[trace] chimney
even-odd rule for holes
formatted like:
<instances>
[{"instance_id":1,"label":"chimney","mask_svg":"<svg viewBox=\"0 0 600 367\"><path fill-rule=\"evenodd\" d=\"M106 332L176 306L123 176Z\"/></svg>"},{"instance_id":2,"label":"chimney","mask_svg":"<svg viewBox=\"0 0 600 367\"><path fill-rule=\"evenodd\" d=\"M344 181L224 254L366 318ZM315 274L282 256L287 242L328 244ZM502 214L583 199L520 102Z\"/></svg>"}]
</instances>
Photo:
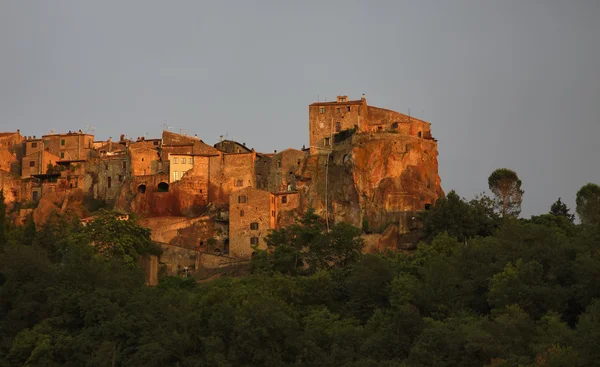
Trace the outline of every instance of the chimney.
<instances>
[{"instance_id":1,"label":"chimney","mask_svg":"<svg viewBox=\"0 0 600 367\"><path fill-rule=\"evenodd\" d=\"M363 92L361 99L363 101L367 100L366 99L366 96Z\"/></svg>"},{"instance_id":2,"label":"chimney","mask_svg":"<svg viewBox=\"0 0 600 367\"><path fill-rule=\"evenodd\" d=\"M112 137L109 137L108 141L107 142L108 147L107 151L110 152L112 151Z\"/></svg>"},{"instance_id":3,"label":"chimney","mask_svg":"<svg viewBox=\"0 0 600 367\"><path fill-rule=\"evenodd\" d=\"M122 134L120 136L120 141L124 141L125 140L125 136L126 135Z\"/></svg>"}]
</instances>

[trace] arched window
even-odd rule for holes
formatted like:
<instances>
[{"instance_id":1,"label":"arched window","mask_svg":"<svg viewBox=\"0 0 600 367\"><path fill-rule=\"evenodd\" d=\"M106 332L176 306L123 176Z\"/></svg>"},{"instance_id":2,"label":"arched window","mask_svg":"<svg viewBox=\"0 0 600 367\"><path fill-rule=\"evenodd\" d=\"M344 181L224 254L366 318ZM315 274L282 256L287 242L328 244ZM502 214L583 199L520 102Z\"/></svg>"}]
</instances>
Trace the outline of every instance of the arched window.
<instances>
[{"instance_id":1,"label":"arched window","mask_svg":"<svg viewBox=\"0 0 600 367\"><path fill-rule=\"evenodd\" d=\"M142 194L146 192L146 185L144 184L140 184L137 188L138 193L142 193Z\"/></svg>"},{"instance_id":2,"label":"arched window","mask_svg":"<svg viewBox=\"0 0 600 367\"><path fill-rule=\"evenodd\" d=\"M335 126L335 130L336 132L340 132L341 130L341 122L336 122Z\"/></svg>"},{"instance_id":3,"label":"arched window","mask_svg":"<svg viewBox=\"0 0 600 367\"><path fill-rule=\"evenodd\" d=\"M157 189L158 192L168 192L169 190L169 184L165 182L162 182L158 184Z\"/></svg>"}]
</instances>

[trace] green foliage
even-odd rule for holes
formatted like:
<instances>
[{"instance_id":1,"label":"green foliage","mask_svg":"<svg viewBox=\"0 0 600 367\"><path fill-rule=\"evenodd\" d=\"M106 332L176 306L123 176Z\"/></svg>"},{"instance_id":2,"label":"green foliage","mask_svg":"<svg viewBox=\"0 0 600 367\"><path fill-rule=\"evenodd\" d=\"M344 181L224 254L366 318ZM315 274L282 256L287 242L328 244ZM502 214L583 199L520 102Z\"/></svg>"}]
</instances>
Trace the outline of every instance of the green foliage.
<instances>
[{"instance_id":1,"label":"green foliage","mask_svg":"<svg viewBox=\"0 0 600 367\"><path fill-rule=\"evenodd\" d=\"M131 218L126 219L121 219L118 214L112 212L102 211L94 220L94 221L85 227L85 233L88 235L94 249L101 256L107 259L121 259L132 268L137 262L140 255L160 255L161 251L159 246L153 243L150 237L150 231L146 228L140 226Z\"/></svg>"},{"instance_id":2,"label":"green foliage","mask_svg":"<svg viewBox=\"0 0 600 367\"><path fill-rule=\"evenodd\" d=\"M422 213L424 240L429 242L439 234L445 232L463 242L468 239L478 236L487 236L491 235L498 225L499 221L489 203L490 199L484 196L475 199L470 202L467 202L458 196L455 191L450 191L447 196L438 199L435 206L429 210Z\"/></svg>"},{"instance_id":3,"label":"green foliage","mask_svg":"<svg viewBox=\"0 0 600 367\"><path fill-rule=\"evenodd\" d=\"M7 209L4 195L3 190L0 190L0 253L6 245L7 241L8 224L7 221Z\"/></svg>"},{"instance_id":4,"label":"green foliage","mask_svg":"<svg viewBox=\"0 0 600 367\"><path fill-rule=\"evenodd\" d=\"M133 219L121 221L115 213L103 212L85 228L73 214L54 214L37 230L30 216L24 226L5 226L6 242L0 254L0 366L109 366L391 366L594 366L600 358L597 342L600 338L600 226L576 225L559 212L523 219L493 217L485 200L468 203L459 198L447 198L445 212L454 217L430 232L430 240L411 254L361 254L360 230L346 224L335 224L328 232L323 220L309 211L297 224L272 232L267 251L258 250L252 261L253 275L241 278L222 277L206 284L176 277L162 278L158 287L145 287L143 272L134 260L140 254L157 253L146 230L138 226ZM471 228L490 228L479 233ZM464 214L478 219L464 220Z\"/></svg>"},{"instance_id":5,"label":"green foliage","mask_svg":"<svg viewBox=\"0 0 600 367\"><path fill-rule=\"evenodd\" d=\"M521 207L522 197L524 192L521 188L522 183L515 171L505 168L500 168L491 173L488 179L488 184L490 191L496 196L495 205L497 210L503 217L510 216L518 217L521 211Z\"/></svg>"},{"instance_id":6,"label":"green foliage","mask_svg":"<svg viewBox=\"0 0 600 367\"><path fill-rule=\"evenodd\" d=\"M576 211L582 223L587 224L593 224L597 225L600 224L600 186L593 183L588 183L581 188L577 193L576 200Z\"/></svg>"},{"instance_id":7,"label":"green foliage","mask_svg":"<svg viewBox=\"0 0 600 367\"><path fill-rule=\"evenodd\" d=\"M565 203L562 202L560 196L557 201L551 205L550 215L551 214L555 216L567 218L572 224L574 222L575 216L575 215L570 213L570 210Z\"/></svg>"}]
</instances>

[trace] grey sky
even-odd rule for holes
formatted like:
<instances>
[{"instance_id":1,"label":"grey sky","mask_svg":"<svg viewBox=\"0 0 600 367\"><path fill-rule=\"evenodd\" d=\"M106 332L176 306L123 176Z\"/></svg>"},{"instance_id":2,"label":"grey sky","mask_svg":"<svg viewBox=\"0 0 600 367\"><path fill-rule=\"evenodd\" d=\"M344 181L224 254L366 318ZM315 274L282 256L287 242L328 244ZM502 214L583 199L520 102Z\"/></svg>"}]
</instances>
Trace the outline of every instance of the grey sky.
<instances>
[{"instance_id":1,"label":"grey sky","mask_svg":"<svg viewBox=\"0 0 600 367\"><path fill-rule=\"evenodd\" d=\"M412 114L431 122L434 135L439 139L440 174L445 192L454 189L467 198L487 189L487 178L493 169L504 166L516 170L525 184L523 216L545 211L561 195L572 208L577 188L590 181L600 183L600 1L507 0L435 1L119 1L33 1L1 0L0 5L0 130L20 130L27 135L43 135L51 129L66 131L95 125L97 140L121 135L158 137L164 123L214 144L223 134L263 151L308 145L307 106L318 98L331 100L340 93L356 99L364 92L370 104Z\"/></svg>"}]
</instances>

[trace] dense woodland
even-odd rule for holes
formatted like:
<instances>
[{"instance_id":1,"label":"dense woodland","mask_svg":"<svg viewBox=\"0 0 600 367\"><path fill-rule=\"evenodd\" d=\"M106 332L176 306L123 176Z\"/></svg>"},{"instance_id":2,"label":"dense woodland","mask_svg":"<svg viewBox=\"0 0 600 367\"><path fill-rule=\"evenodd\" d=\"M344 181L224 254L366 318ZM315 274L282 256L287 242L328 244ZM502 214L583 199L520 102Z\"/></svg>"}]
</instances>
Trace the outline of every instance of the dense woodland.
<instances>
[{"instance_id":1,"label":"dense woodland","mask_svg":"<svg viewBox=\"0 0 600 367\"><path fill-rule=\"evenodd\" d=\"M340 222L327 231L322 220L310 210L294 225L273 232L268 239L268 251L258 251L250 266L250 276L226 277L200 284L191 278L163 277L157 287L145 287L143 275L135 259L141 255L161 252L150 240L150 233L133 220L118 221L108 211L86 228L71 215L55 215L38 231L31 220L18 228L9 224L1 207L0 217L0 366L390 366L599 366L600 361L600 187L587 184L577 196L578 222L560 199L550 207L548 213L527 219L518 219L521 198L520 181L502 186L490 175L493 198L483 196L467 201L451 191L423 215L423 243L412 253L362 254L361 230Z\"/></svg>"}]
</instances>

